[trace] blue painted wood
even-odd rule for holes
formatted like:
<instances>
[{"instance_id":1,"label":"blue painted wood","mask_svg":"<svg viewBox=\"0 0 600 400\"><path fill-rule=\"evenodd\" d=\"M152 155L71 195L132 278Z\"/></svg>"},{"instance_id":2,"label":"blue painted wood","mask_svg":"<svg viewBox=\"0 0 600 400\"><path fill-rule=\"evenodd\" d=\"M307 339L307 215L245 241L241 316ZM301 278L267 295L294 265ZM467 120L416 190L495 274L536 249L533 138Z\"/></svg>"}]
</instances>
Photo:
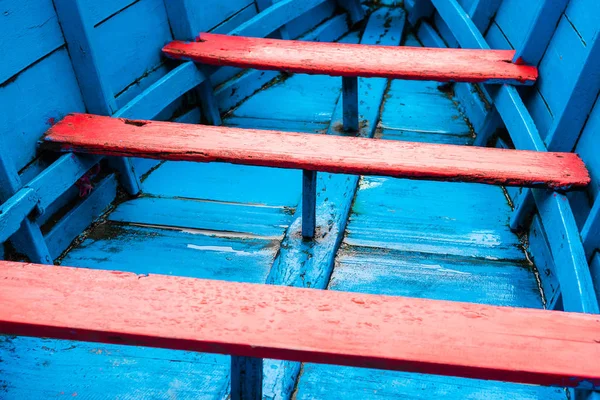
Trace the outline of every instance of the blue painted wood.
<instances>
[{"instance_id":1,"label":"blue painted wood","mask_svg":"<svg viewBox=\"0 0 600 400\"><path fill-rule=\"evenodd\" d=\"M553 125L546 136L545 141L550 151L572 151L595 101L600 87L600 75L598 72L600 69L600 39L597 35L592 43L588 43L588 47L589 51L584 63L576 76L576 82L565 106L556 117Z\"/></svg>"},{"instance_id":2,"label":"blue painted wood","mask_svg":"<svg viewBox=\"0 0 600 400\"><path fill-rule=\"evenodd\" d=\"M535 266L540 276L540 283L545 302L544 308L552 310L562 309L562 302L560 288L556 270L557 270L542 223L539 216L534 215L529 231L529 246L527 250L531 259Z\"/></svg>"},{"instance_id":3,"label":"blue painted wood","mask_svg":"<svg viewBox=\"0 0 600 400\"><path fill-rule=\"evenodd\" d=\"M533 190L533 197L538 207L544 228L548 237L553 256L559 268L557 272L563 294L563 304L566 311L598 313L598 304L578 228L567 198L557 193ZM515 88L503 85L494 97L494 104L508 128L516 148L546 151L546 146L541 140L539 133L529 113ZM461 45L480 45L485 49L488 43L480 43L481 39L472 22L466 16L460 5L454 0L445 3L437 0L432 1L445 21L452 27ZM519 130L511 129L511 125L521 126ZM514 215L518 217L524 215L522 211ZM517 222L513 219L511 227Z\"/></svg>"},{"instance_id":4,"label":"blue painted wood","mask_svg":"<svg viewBox=\"0 0 600 400\"><path fill-rule=\"evenodd\" d=\"M540 2L534 16L523 44L517 51L514 58L514 63L522 62L531 65L538 65L556 28L556 24L570 0L547 0Z\"/></svg>"},{"instance_id":5,"label":"blue painted wood","mask_svg":"<svg viewBox=\"0 0 600 400\"><path fill-rule=\"evenodd\" d=\"M207 121L211 125L222 125L222 121L216 98L210 80L205 80L196 88L200 101L203 115Z\"/></svg>"},{"instance_id":6,"label":"blue painted wood","mask_svg":"<svg viewBox=\"0 0 600 400\"><path fill-rule=\"evenodd\" d=\"M590 264L590 268L594 281L596 294L599 298L600 296L600 253L596 253L592 260Z\"/></svg>"},{"instance_id":7,"label":"blue painted wood","mask_svg":"<svg viewBox=\"0 0 600 400\"><path fill-rule=\"evenodd\" d=\"M598 196L595 201L593 206L581 231L582 242L588 259L591 258L595 250L600 249L600 196Z\"/></svg>"},{"instance_id":8,"label":"blue painted wood","mask_svg":"<svg viewBox=\"0 0 600 400\"><path fill-rule=\"evenodd\" d=\"M337 0L338 5L347 11L349 15L352 24L356 24L365 18L365 12L362 7L360 0Z\"/></svg>"},{"instance_id":9,"label":"blue painted wood","mask_svg":"<svg viewBox=\"0 0 600 400\"><path fill-rule=\"evenodd\" d=\"M316 221L316 202L317 180L317 172L315 171L303 170L302 197L302 237L305 239L313 239L315 235Z\"/></svg>"},{"instance_id":10,"label":"blue painted wood","mask_svg":"<svg viewBox=\"0 0 600 400\"><path fill-rule=\"evenodd\" d=\"M477 135L473 144L474 146L478 146L485 147L496 132L502 124L502 120L497 110L492 108L487 114L484 122L482 127L477 133Z\"/></svg>"},{"instance_id":11,"label":"blue painted wood","mask_svg":"<svg viewBox=\"0 0 600 400\"><path fill-rule=\"evenodd\" d=\"M214 0L208 0L200 2L196 0L165 0L164 3L170 16L173 15L177 19L171 19L171 25L175 38L183 40L191 40L195 38L198 33L211 31L235 19L237 14L241 11L249 7L254 8L254 0L230 0L226 1ZM227 33L232 29L228 29L219 33Z\"/></svg>"},{"instance_id":12,"label":"blue painted wood","mask_svg":"<svg viewBox=\"0 0 600 400\"><path fill-rule=\"evenodd\" d=\"M25 217L30 213L26 213L17 231L13 232L9 228L5 232L1 232L3 230L0 226L0 242L2 243L12 236L12 242L17 251L21 252L27 255L31 261L46 264L51 264L52 260L49 251L41 233L39 225ZM9 157L8 154L0 152L0 205L6 201L12 202L19 201L19 195L24 203L23 205L14 204L11 209L14 215L8 219L20 216L19 211L22 207L28 208L26 202L30 201L31 197L20 194L19 189L21 189L22 183L17 171ZM36 200L35 210L39 211ZM9 227L13 225L12 223L6 223ZM0 215L0 220L5 216ZM2 239L2 235L7 236ZM17 199L13 198L14 194Z\"/></svg>"},{"instance_id":13,"label":"blue painted wood","mask_svg":"<svg viewBox=\"0 0 600 400\"><path fill-rule=\"evenodd\" d=\"M18 231L23 221L35 208L38 202L38 198L36 195L34 190L30 188L26 188L19 191L12 197L0 205L0 243L2 243L9 239L12 235Z\"/></svg>"},{"instance_id":14,"label":"blue painted wood","mask_svg":"<svg viewBox=\"0 0 600 400\"><path fill-rule=\"evenodd\" d=\"M463 48L489 49L490 48L482 34L462 7L457 0L430 0L442 18L451 29L453 34Z\"/></svg>"},{"instance_id":15,"label":"blue painted wood","mask_svg":"<svg viewBox=\"0 0 600 400\"><path fill-rule=\"evenodd\" d=\"M255 0L257 10L259 13L263 11L274 4L277 1L271 0ZM287 29L285 25L281 26L279 30L275 32L273 37L280 39L288 40L291 39L291 38Z\"/></svg>"},{"instance_id":16,"label":"blue painted wood","mask_svg":"<svg viewBox=\"0 0 600 400\"><path fill-rule=\"evenodd\" d=\"M37 150L37 141L51 125L53 121L57 121L70 112L85 112L85 108L67 50L63 47L25 69L4 85L0 85L0 102L2 109L0 116L0 134L6 147L1 150L11 149L10 156L17 170L21 170L35 160L38 155ZM35 93L35 96L27 96L22 93Z\"/></svg>"},{"instance_id":17,"label":"blue painted wood","mask_svg":"<svg viewBox=\"0 0 600 400\"><path fill-rule=\"evenodd\" d=\"M87 110L92 113L103 115L111 115L117 110L113 93L107 81L101 74L103 68L101 63L109 61L97 54L97 50L93 43L91 19L85 14L86 9L80 0L55 0L55 6L68 46L70 55L83 95Z\"/></svg>"},{"instance_id":18,"label":"blue painted wood","mask_svg":"<svg viewBox=\"0 0 600 400\"><path fill-rule=\"evenodd\" d=\"M497 93L492 96L496 110L498 111L513 141L515 148L524 150L546 151L545 146L541 138L538 130L532 118L516 88L508 85L504 85L499 88Z\"/></svg>"},{"instance_id":19,"label":"blue painted wood","mask_svg":"<svg viewBox=\"0 0 600 400\"><path fill-rule=\"evenodd\" d=\"M88 112L103 115L113 115L117 110L113 92L102 74L105 67L101 64L107 62L108 58L98 56L97 49L92 41L91 20L87 14L80 0L71 1L65 0L56 0L55 5L68 46L70 56L74 66ZM129 194L137 194L140 190L140 183L129 158L120 158L114 161L120 175L120 180Z\"/></svg>"},{"instance_id":20,"label":"blue painted wood","mask_svg":"<svg viewBox=\"0 0 600 400\"><path fill-rule=\"evenodd\" d=\"M600 74L596 73L600 67L600 41L596 37L589 47L589 51L584 63L578 73L575 84L564 107L553 123L544 140L549 151L565 151L569 152L573 150L595 101L600 85ZM516 204L515 214L510 225L517 228L523 225L527 218L534 209L533 197L528 189Z\"/></svg>"},{"instance_id":21,"label":"blue painted wood","mask_svg":"<svg viewBox=\"0 0 600 400\"><path fill-rule=\"evenodd\" d=\"M412 26L416 26L419 21L423 18L427 18L431 16L435 10L433 6L429 0L405 0L404 4L408 15L408 20Z\"/></svg>"},{"instance_id":22,"label":"blue painted wood","mask_svg":"<svg viewBox=\"0 0 600 400\"><path fill-rule=\"evenodd\" d=\"M280 75L279 71L267 71L249 70L225 83L216 89L216 95L220 110L224 112L237 106L242 102L261 88ZM341 15L332 18L300 38L300 40L310 41L310 40L327 42L334 41L340 38L348 30L347 20L345 16Z\"/></svg>"},{"instance_id":23,"label":"blue painted wood","mask_svg":"<svg viewBox=\"0 0 600 400\"><path fill-rule=\"evenodd\" d=\"M358 132L360 123L359 118L359 109L358 78L354 77L342 77L342 93L343 115L343 127L346 132Z\"/></svg>"},{"instance_id":24,"label":"blue painted wood","mask_svg":"<svg viewBox=\"0 0 600 400\"><path fill-rule=\"evenodd\" d=\"M485 33L489 26L496 13L502 2L502 0L474 0L471 5L468 9L468 14L477 28L478 28L480 32Z\"/></svg>"},{"instance_id":25,"label":"blue painted wood","mask_svg":"<svg viewBox=\"0 0 600 400\"><path fill-rule=\"evenodd\" d=\"M558 267L556 272L560 283L564 307L565 311L593 313L599 313L599 308L585 253L573 214L566 196L553 192L548 191L534 190L533 194L536 202L555 262Z\"/></svg>"},{"instance_id":26,"label":"blue painted wood","mask_svg":"<svg viewBox=\"0 0 600 400\"><path fill-rule=\"evenodd\" d=\"M184 94L193 89L206 80L205 76L192 62L182 64L171 71L114 114L115 117L126 118L149 119L153 119L168 105Z\"/></svg>"},{"instance_id":27,"label":"blue painted wood","mask_svg":"<svg viewBox=\"0 0 600 400\"><path fill-rule=\"evenodd\" d=\"M483 101L482 96L486 96L488 92L484 92L479 89L479 85L468 83L454 83L454 93L459 104L460 109L469 120L474 130L479 135L488 113L489 104L492 100L486 98L487 104ZM446 44L432 26L426 21L421 21L418 32L419 41L426 47L433 47L446 48Z\"/></svg>"},{"instance_id":28,"label":"blue painted wood","mask_svg":"<svg viewBox=\"0 0 600 400\"><path fill-rule=\"evenodd\" d=\"M2 53L9 56L5 56L0 71L0 86L8 80L37 61L55 51L64 45L64 41L58 21L51 1L38 1L4 0L0 6L0 33Z\"/></svg>"},{"instance_id":29,"label":"blue painted wood","mask_svg":"<svg viewBox=\"0 0 600 400\"><path fill-rule=\"evenodd\" d=\"M299 212L294 213L292 223L288 229L281 245L281 250L272 267L267 283L302 287L323 288L327 286L333 266L335 255L343 236L353 197L358 185L359 178L355 176L324 174L319 174L317 182L317 225L319 229L315 241L302 241L300 233L301 225ZM398 45L401 40L405 17L402 10L381 8L370 16L361 41L364 44ZM359 104L359 114L366 123L361 126L359 136L370 137L374 135L381 105L388 80L359 78L359 92L364 93ZM280 396L285 399L290 398L300 371L301 364L285 361L265 360L264 395L269 398ZM327 134L339 135L343 133L343 106L338 99ZM347 36L343 42L357 40L352 36ZM310 77L310 85L315 87L314 77ZM383 28L387 24L389 31ZM386 35L380 35L384 30Z\"/></svg>"},{"instance_id":30,"label":"blue painted wood","mask_svg":"<svg viewBox=\"0 0 600 400\"><path fill-rule=\"evenodd\" d=\"M71 243L111 206L111 202L116 198L117 182L115 175L111 174L95 185L92 193L74 207L55 224L49 232L44 235L52 259L56 259L69 247Z\"/></svg>"},{"instance_id":31,"label":"blue painted wood","mask_svg":"<svg viewBox=\"0 0 600 400\"><path fill-rule=\"evenodd\" d=\"M90 169L100 161L102 157L92 156L77 155L68 153L62 156L26 185L25 187L34 189L39 197L38 207L41 214L80 178Z\"/></svg>"},{"instance_id":32,"label":"blue painted wood","mask_svg":"<svg viewBox=\"0 0 600 400\"><path fill-rule=\"evenodd\" d=\"M198 7L187 0L167 0L165 3L174 38L181 40L192 40L199 32L195 31L194 10ZM196 78L204 78L198 84L196 90L201 106L203 115L209 124L214 125L221 125L222 121L216 98L210 80L207 80L200 71L195 74L187 69L192 67L178 67L188 76L193 74L192 81ZM170 78L162 82L171 86ZM184 80L190 81L188 77L184 75ZM168 75L171 78L175 75ZM189 65L194 63L185 63Z\"/></svg>"},{"instance_id":33,"label":"blue painted wood","mask_svg":"<svg viewBox=\"0 0 600 400\"><path fill-rule=\"evenodd\" d=\"M306 12L316 7L327 0L305 0L301 1L295 0L281 0L230 32L230 35L238 36L257 37L265 37L277 30L282 26L290 22L294 19Z\"/></svg>"},{"instance_id":34,"label":"blue painted wood","mask_svg":"<svg viewBox=\"0 0 600 400\"><path fill-rule=\"evenodd\" d=\"M361 292L532 307L542 307L536 281L523 252L518 247L518 239L506 226L511 211L500 188L455 183L423 182L365 177L361 182L353 205L344 240L337 254L335 267L328 289ZM374 370L304 364L294 395L297 399L321 399L356 398L372 400L391 399L504 399L551 400L566 399L563 389L538 387L414 374L390 373ZM453 99L438 91L436 83L393 81L383 108L377 136L387 140L402 139L409 128L424 141L439 143L468 144L459 134L470 130L453 103ZM405 45L420 45L409 37Z\"/></svg>"},{"instance_id":35,"label":"blue painted wood","mask_svg":"<svg viewBox=\"0 0 600 400\"><path fill-rule=\"evenodd\" d=\"M248 357L243 357L231 356L231 400L262 400L263 359Z\"/></svg>"}]
</instances>

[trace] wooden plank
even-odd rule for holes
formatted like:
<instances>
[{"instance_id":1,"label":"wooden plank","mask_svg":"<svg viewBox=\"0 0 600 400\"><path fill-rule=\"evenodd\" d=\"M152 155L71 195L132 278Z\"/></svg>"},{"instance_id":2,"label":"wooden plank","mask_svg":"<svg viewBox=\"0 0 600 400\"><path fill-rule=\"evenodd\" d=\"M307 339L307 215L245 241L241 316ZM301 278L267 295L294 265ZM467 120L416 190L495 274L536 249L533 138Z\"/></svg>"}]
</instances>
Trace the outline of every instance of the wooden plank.
<instances>
[{"instance_id":1,"label":"wooden plank","mask_svg":"<svg viewBox=\"0 0 600 400\"><path fill-rule=\"evenodd\" d=\"M540 2L536 11L535 16L530 26L523 45L518 49L513 62L520 63L526 63L532 65L538 65L541 60L549 42L556 29L556 24L567 6L570 0L550 0Z\"/></svg>"},{"instance_id":2,"label":"wooden plank","mask_svg":"<svg viewBox=\"0 0 600 400\"><path fill-rule=\"evenodd\" d=\"M582 242L588 259L590 259L596 249L600 249L600 196L598 196L595 201L593 206L581 231Z\"/></svg>"},{"instance_id":3,"label":"wooden plank","mask_svg":"<svg viewBox=\"0 0 600 400\"><path fill-rule=\"evenodd\" d=\"M472 182L512 186L563 188L587 186L590 179L584 164L576 154L539 152L378 140L354 137L336 137L295 133L194 125L152 121L137 121L84 114L71 114L49 130L43 142L45 147L57 151L70 151L115 156L130 156L166 160L206 162L224 162L239 164L310 170L337 173L389 176L413 179Z\"/></svg>"},{"instance_id":4,"label":"wooden plank","mask_svg":"<svg viewBox=\"0 0 600 400\"><path fill-rule=\"evenodd\" d=\"M256 8L258 13L262 12L270 7L278 1L274 0L256 0L255 2ZM282 25L278 31L274 32L274 38L287 40L291 39L286 26Z\"/></svg>"},{"instance_id":5,"label":"wooden plank","mask_svg":"<svg viewBox=\"0 0 600 400\"><path fill-rule=\"evenodd\" d=\"M36 207L38 199L34 190L30 188L25 188L18 192L6 202L0 206L0 243L3 243L19 230L23 221Z\"/></svg>"},{"instance_id":6,"label":"wooden plank","mask_svg":"<svg viewBox=\"0 0 600 400\"><path fill-rule=\"evenodd\" d=\"M501 0L474 0L469 9L469 14L473 22L480 32L485 33L502 2Z\"/></svg>"},{"instance_id":7,"label":"wooden plank","mask_svg":"<svg viewBox=\"0 0 600 400\"><path fill-rule=\"evenodd\" d=\"M311 242L304 242L299 232L299 224L294 222L287 229L279 251L272 265L266 282L270 284L321 289L327 288L334 268L336 256L346 230L360 176L331 175L318 173L317 186L318 190L316 209L319 239ZM400 8L382 7L369 15L360 43L368 45L376 44L394 46L400 45L406 20L404 11ZM359 114L364 123L357 135L363 137L374 137L388 83L387 79L359 78L359 92L364 93L359 104ZM301 370L301 363L286 361L274 361L268 360L265 370L265 395L269 398L280 396L285 399L292 398ZM343 122L343 108L340 95L332 113L327 135L345 136L338 128ZM298 221L301 216L301 210L298 206L292 217L292 221ZM345 40L350 40L353 36L347 36ZM326 191L319 190L326 187Z\"/></svg>"},{"instance_id":8,"label":"wooden plank","mask_svg":"<svg viewBox=\"0 0 600 400\"><path fill-rule=\"evenodd\" d=\"M481 32L461 6L456 0L431 0L436 9L443 20L450 28L453 35L460 44L462 48L477 49L488 49L490 48Z\"/></svg>"},{"instance_id":9,"label":"wooden plank","mask_svg":"<svg viewBox=\"0 0 600 400\"><path fill-rule=\"evenodd\" d=\"M230 35L239 36L248 36L260 38L267 36L306 12L316 7L327 0L305 0L301 1L295 0L281 0L241 25L234 30L230 32Z\"/></svg>"},{"instance_id":10,"label":"wooden plank","mask_svg":"<svg viewBox=\"0 0 600 400\"><path fill-rule=\"evenodd\" d=\"M113 89L102 72L106 70L102 63L105 58L97 56L97 49L92 40L92 30L91 19L86 13L87 9L83 6L81 0L72 1L56 0L55 5L68 46L70 55L81 89L86 107L88 111L104 115L111 115L117 111ZM119 171L122 184L130 194L137 194L141 189L139 180L129 159L120 159L116 164Z\"/></svg>"},{"instance_id":11,"label":"wooden plank","mask_svg":"<svg viewBox=\"0 0 600 400\"><path fill-rule=\"evenodd\" d=\"M44 239L39 225L27 218L33 209L41 210L38 206L38 197L34 192L30 193L30 189L22 189L22 182L18 172L9 155L0 153L0 206L0 244L12 237L11 242L18 251L28 256L30 260L39 263L51 264L52 260L48 247ZM29 207L33 201L33 208Z\"/></svg>"},{"instance_id":12,"label":"wooden plank","mask_svg":"<svg viewBox=\"0 0 600 400\"><path fill-rule=\"evenodd\" d=\"M132 118L153 119L168 105L206 80L205 75L192 63L184 63L171 71L119 110L114 116L122 118Z\"/></svg>"},{"instance_id":13,"label":"wooden plank","mask_svg":"<svg viewBox=\"0 0 600 400\"><path fill-rule=\"evenodd\" d=\"M475 304L304 289L270 285L257 285L156 275L139 275L121 272L0 262L1 291L0 332L5 334L165 348L260 358L270 358L506 381L553 386L600 388L600 318L594 315L488 306Z\"/></svg>"},{"instance_id":14,"label":"wooden plank","mask_svg":"<svg viewBox=\"0 0 600 400\"><path fill-rule=\"evenodd\" d=\"M580 234L567 197L561 194L540 190L533 190L532 192L539 211L554 261L557 266L556 272L560 284L564 309L568 311L599 314L599 307Z\"/></svg>"},{"instance_id":15,"label":"wooden plank","mask_svg":"<svg viewBox=\"0 0 600 400\"><path fill-rule=\"evenodd\" d=\"M228 36L202 33L196 42L172 42L163 48L163 53L172 58L213 65L223 65L266 70L281 70L290 72L351 77L382 77L392 79L426 80L520 84L530 85L534 83L537 77L537 71L534 67L512 64L513 50L438 49L415 47L372 46L332 43L316 43Z\"/></svg>"}]
</instances>

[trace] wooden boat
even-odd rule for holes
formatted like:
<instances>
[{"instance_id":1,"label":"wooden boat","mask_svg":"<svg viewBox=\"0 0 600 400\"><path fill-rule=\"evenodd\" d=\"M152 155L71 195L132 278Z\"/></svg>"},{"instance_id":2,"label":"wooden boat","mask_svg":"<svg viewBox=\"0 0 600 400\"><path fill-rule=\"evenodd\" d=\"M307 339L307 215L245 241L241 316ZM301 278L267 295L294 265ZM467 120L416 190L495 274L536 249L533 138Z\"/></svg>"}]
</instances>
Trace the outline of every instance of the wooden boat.
<instances>
[{"instance_id":1,"label":"wooden boat","mask_svg":"<svg viewBox=\"0 0 600 400\"><path fill-rule=\"evenodd\" d=\"M362 3L358 0L109 0L4 0L0 2L0 261L0 399L82 398L87 399L600 399L600 196L600 104L600 3L594 0L513 1L507 0L385 0Z\"/></svg>"}]
</instances>

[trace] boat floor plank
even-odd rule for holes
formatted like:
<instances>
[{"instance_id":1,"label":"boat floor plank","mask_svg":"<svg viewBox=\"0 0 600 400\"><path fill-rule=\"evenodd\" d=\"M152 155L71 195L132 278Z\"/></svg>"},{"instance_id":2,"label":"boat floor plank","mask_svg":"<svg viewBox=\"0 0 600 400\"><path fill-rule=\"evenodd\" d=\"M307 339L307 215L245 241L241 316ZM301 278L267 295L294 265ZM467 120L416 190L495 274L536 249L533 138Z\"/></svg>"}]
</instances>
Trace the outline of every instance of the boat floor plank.
<instances>
[{"instance_id":1,"label":"boat floor plank","mask_svg":"<svg viewBox=\"0 0 600 400\"><path fill-rule=\"evenodd\" d=\"M376 294L399 295L520 307L541 308L542 302L535 276L517 237L508 227L511 209L501 188L463 183L422 182L376 177L363 177L355 201L343 244L339 251L329 289ZM447 399L564 400L568 397L563 389L468 379L305 363L296 390L296 399L319 399L356 398L371 400L395 398L418 399L442 398ZM393 81L384 107L377 136L385 140L402 140L407 137L414 141L472 145L473 136L464 117L453 103L453 95L439 91L437 82ZM406 42L412 45L419 44L410 34Z\"/></svg>"}]
</instances>

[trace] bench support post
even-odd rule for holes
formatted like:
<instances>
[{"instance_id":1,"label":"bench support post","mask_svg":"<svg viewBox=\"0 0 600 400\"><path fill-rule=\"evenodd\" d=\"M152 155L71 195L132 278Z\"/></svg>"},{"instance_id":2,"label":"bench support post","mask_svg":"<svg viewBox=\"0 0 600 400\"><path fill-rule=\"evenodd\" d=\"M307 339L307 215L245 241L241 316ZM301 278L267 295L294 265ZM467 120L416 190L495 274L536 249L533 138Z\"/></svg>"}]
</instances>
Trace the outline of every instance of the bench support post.
<instances>
[{"instance_id":1,"label":"bench support post","mask_svg":"<svg viewBox=\"0 0 600 400\"><path fill-rule=\"evenodd\" d=\"M315 234L316 220L316 198L317 176L317 172L315 171L303 170L302 208L302 236L306 239L313 239Z\"/></svg>"},{"instance_id":2,"label":"bench support post","mask_svg":"<svg viewBox=\"0 0 600 400\"><path fill-rule=\"evenodd\" d=\"M263 358L231 356L231 400L262 400L263 363Z\"/></svg>"},{"instance_id":3,"label":"bench support post","mask_svg":"<svg viewBox=\"0 0 600 400\"><path fill-rule=\"evenodd\" d=\"M342 77L343 95L343 127L345 132L357 132L359 129L359 120L358 97L358 78L354 77Z\"/></svg>"},{"instance_id":4,"label":"bench support post","mask_svg":"<svg viewBox=\"0 0 600 400\"><path fill-rule=\"evenodd\" d=\"M222 121L219 109L210 80L207 76L207 79L199 85L197 89L197 93L200 98L202 112L208 123L212 125L218 126L222 125Z\"/></svg>"}]
</instances>

